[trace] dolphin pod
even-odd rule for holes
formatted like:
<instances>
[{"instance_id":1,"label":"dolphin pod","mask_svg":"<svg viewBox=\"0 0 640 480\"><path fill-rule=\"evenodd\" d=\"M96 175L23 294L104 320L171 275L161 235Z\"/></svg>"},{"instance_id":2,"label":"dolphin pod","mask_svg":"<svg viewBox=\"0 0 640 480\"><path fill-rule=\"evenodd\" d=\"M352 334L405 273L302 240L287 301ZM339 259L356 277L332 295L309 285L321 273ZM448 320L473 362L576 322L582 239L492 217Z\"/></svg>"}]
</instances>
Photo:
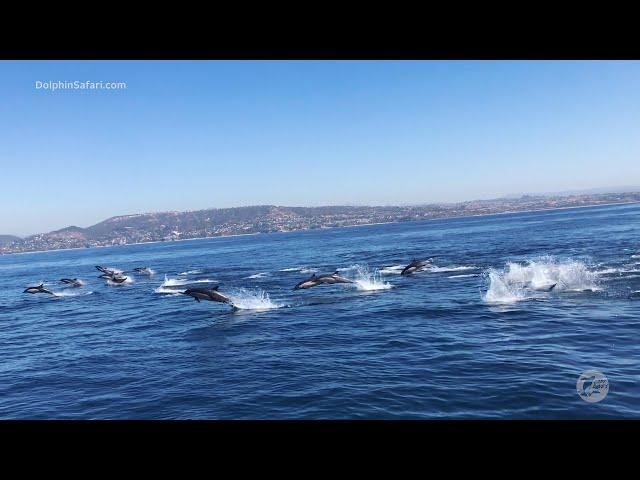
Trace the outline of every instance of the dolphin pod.
<instances>
[{"instance_id":1,"label":"dolphin pod","mask_svg":"<svg viewBox=\"0 0 640 480\"><path fill-rule=\"evenodd\" d=\"M301 281L294 286L292 290L300 290L307 289L323 285L346 284L352 284L356 281L343 277L337 270L333 273L327 274L313 274L309 277ZM181 293L194 298L197 302L206 301L210 301L228 304L234 307L230 298L224 294L218 291L218 286L211 288L189 288ZM117 269L96 265L95 268L102 273L99 277L117 284L122 284L129 278L123 275L122 271ZM432 259L420 260L414 258L411 262L402 269L401 275L406 276L414 273L429 265ZM39 285L26 288L23 292L32 294L43 293L54 294L53 292L44 288L44 284ZM65 284L79 287L84 284L77 278L62 278L60 281ZM137 267L132 270L140 275L150 275L154 272L148 267ZM557 286L555 284L538 287L538 289L550 292Z\"/></svg>"},{"instance_id":2,"label":"dolphin pod","mask_svg":"<svg viewBox=\"0 0 640 480\"><path fill-rule=\"evenodd\" d=\"M354 283L354 281L344 277L342 277L337 270L333 273L316 275L315 273L308 278L301 281L294 286L293 290L309 289L321 285L348 284ZM185 295L193 297L198 302L204 300L230 304L230 299L218 291L218 286L210 289L202 288L190 288L183 292ZM117 284L122 284L129 278L123 275L122 271L112 268L96 265L95 268L102 273L99 277ZM431 259L424 261L415 259L401 271L402 275L407 275L415 272L426 266ZM23 293L53 293L41 285L36 287L28 287ZM65 284L77 287L82 286L80 280L76 278L64 278L59 281ZM147 275L151 275L152 271L149 267L137 267L132 270L138 274ZM548 289L552 290L555 284Z\"/></svg>"}]
</instances>

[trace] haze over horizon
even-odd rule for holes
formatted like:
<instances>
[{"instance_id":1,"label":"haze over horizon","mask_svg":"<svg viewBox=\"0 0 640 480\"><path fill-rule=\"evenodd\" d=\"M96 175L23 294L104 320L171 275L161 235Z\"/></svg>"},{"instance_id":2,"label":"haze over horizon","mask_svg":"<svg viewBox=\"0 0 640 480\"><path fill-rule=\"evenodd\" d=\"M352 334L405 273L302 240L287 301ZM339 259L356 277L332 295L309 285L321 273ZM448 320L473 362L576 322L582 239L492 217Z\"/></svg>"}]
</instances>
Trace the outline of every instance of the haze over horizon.
<instances>
[{"instance_id":1,"label":"haze over horizon","mask_svg":"<svg viewBox=\"0 0 640 480\"><path fill-rule=\"evenodd\" d=\"M298 206L341 205L404 205L490 199L517 194L607 189L640 184L640 170L637 166L640 149L640 63L604 61L530 62L270 61L178 62L0 61L0 157L2 164L0 234L30 235L75 225L85 227L114 216L150 212L194 210L264 204ZM36 90L35 81L126 81L124 90Z\"/></svg>"}]
</instances>

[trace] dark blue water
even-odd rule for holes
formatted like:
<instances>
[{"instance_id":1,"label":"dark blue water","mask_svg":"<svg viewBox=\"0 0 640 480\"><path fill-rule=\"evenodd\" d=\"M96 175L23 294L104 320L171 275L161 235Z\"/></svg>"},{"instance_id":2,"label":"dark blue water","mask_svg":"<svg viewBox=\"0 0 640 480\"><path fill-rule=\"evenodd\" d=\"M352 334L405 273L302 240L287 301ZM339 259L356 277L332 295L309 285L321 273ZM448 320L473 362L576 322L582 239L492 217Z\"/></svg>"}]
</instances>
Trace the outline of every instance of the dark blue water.
<instances>
[{"instance_id":1,"label":"dark blue water","mask_svg":"<svg viewBox=\"0 0 640 480\"><path fill-rule=\"evenodd\" d=\"M0 418L596 418L640 416L640 205L627 205L251 236L4 256L0 257ZM586 403L576 392L577 377L585 370L599 370L609 378L609 394L599 403ZM234 312L225 304L198 302L177 292L196 281L195 286L219 285L241 309ZM330 273L336 269L360 283L291 291L312 269ZM148 265L157 272L151 277L130 274L134 283L112 286L99 279L94 264L129 270ZM409 277L399 276L400 267L415 257L435 257L426 270ZM43 281L60 296L23 294L24 287ZM66 288L56 281L63 277L79 277L87 283L83 288ZM558 284L551 292L543 291L552 283Z\"/></svg>"}]
</instances>

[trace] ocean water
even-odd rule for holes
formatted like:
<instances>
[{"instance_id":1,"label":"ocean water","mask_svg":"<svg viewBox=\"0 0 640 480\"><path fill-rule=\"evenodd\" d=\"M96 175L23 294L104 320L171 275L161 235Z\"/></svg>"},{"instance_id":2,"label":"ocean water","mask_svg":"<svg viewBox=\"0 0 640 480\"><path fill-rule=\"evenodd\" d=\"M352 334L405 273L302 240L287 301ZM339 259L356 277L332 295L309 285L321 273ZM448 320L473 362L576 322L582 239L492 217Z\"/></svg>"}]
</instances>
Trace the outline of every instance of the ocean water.
<instances>
[{"instance_id":1,"label":"ocean water","mask_svg":"<svg viewBox=\"0 0 640 480\"><path fill-rule=\"evenodd\" d=\"M609 418L638 418L640 407L640 205L622 205L236 237L0 256L0 418L129 419L250 419ZM589 370L601 371L609 379L609 394L597 404L584 401L575 388L580 373ZM357 283L293 291L291 287L312 273L337 270ZM179 292L190 286L215 286L230 295L238 310L213 302L197 302ZM132 281L111 286L99 278L94 264L122 269ZM399 272L413 258L434 258L424 270L406 278ZM25 287L43 282L57 295L22 293ZM57 280L76 276L86 283L81 288L66 287ZM155 272L151 277L127 272L138 266L150 266Z\"/></svg>"}]
</instances>

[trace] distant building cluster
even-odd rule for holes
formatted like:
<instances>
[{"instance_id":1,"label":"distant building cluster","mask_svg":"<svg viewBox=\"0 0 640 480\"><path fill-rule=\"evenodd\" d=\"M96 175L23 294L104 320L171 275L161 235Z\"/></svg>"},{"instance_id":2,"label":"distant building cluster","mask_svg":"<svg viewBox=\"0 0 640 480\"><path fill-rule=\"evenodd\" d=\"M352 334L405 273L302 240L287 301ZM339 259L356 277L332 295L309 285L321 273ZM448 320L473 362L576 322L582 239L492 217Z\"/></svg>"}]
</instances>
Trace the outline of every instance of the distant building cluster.
<instances>
[{"instance_id":1,"label":"distant building cluster","mask_svg":"<svg viewBox=\"0 0 640 480\"><path fill-rule=\"evenodd\" d=\"M640 202L640 192L634 193L588 194L564 196L529 196L464 202L455 204L439 204L416 206L391 206L369 207L340 206L310 207L255 206L182 212L169 212L142 214L114 217L87 228L71 227L56 231L23 238L0 234L0 254L75 248L84 248L236 235L364 225L368 224L413 221L462 216L484 215L534 210L588 206L615 203L631 203Z\"/></svg>"}]
</instances>

